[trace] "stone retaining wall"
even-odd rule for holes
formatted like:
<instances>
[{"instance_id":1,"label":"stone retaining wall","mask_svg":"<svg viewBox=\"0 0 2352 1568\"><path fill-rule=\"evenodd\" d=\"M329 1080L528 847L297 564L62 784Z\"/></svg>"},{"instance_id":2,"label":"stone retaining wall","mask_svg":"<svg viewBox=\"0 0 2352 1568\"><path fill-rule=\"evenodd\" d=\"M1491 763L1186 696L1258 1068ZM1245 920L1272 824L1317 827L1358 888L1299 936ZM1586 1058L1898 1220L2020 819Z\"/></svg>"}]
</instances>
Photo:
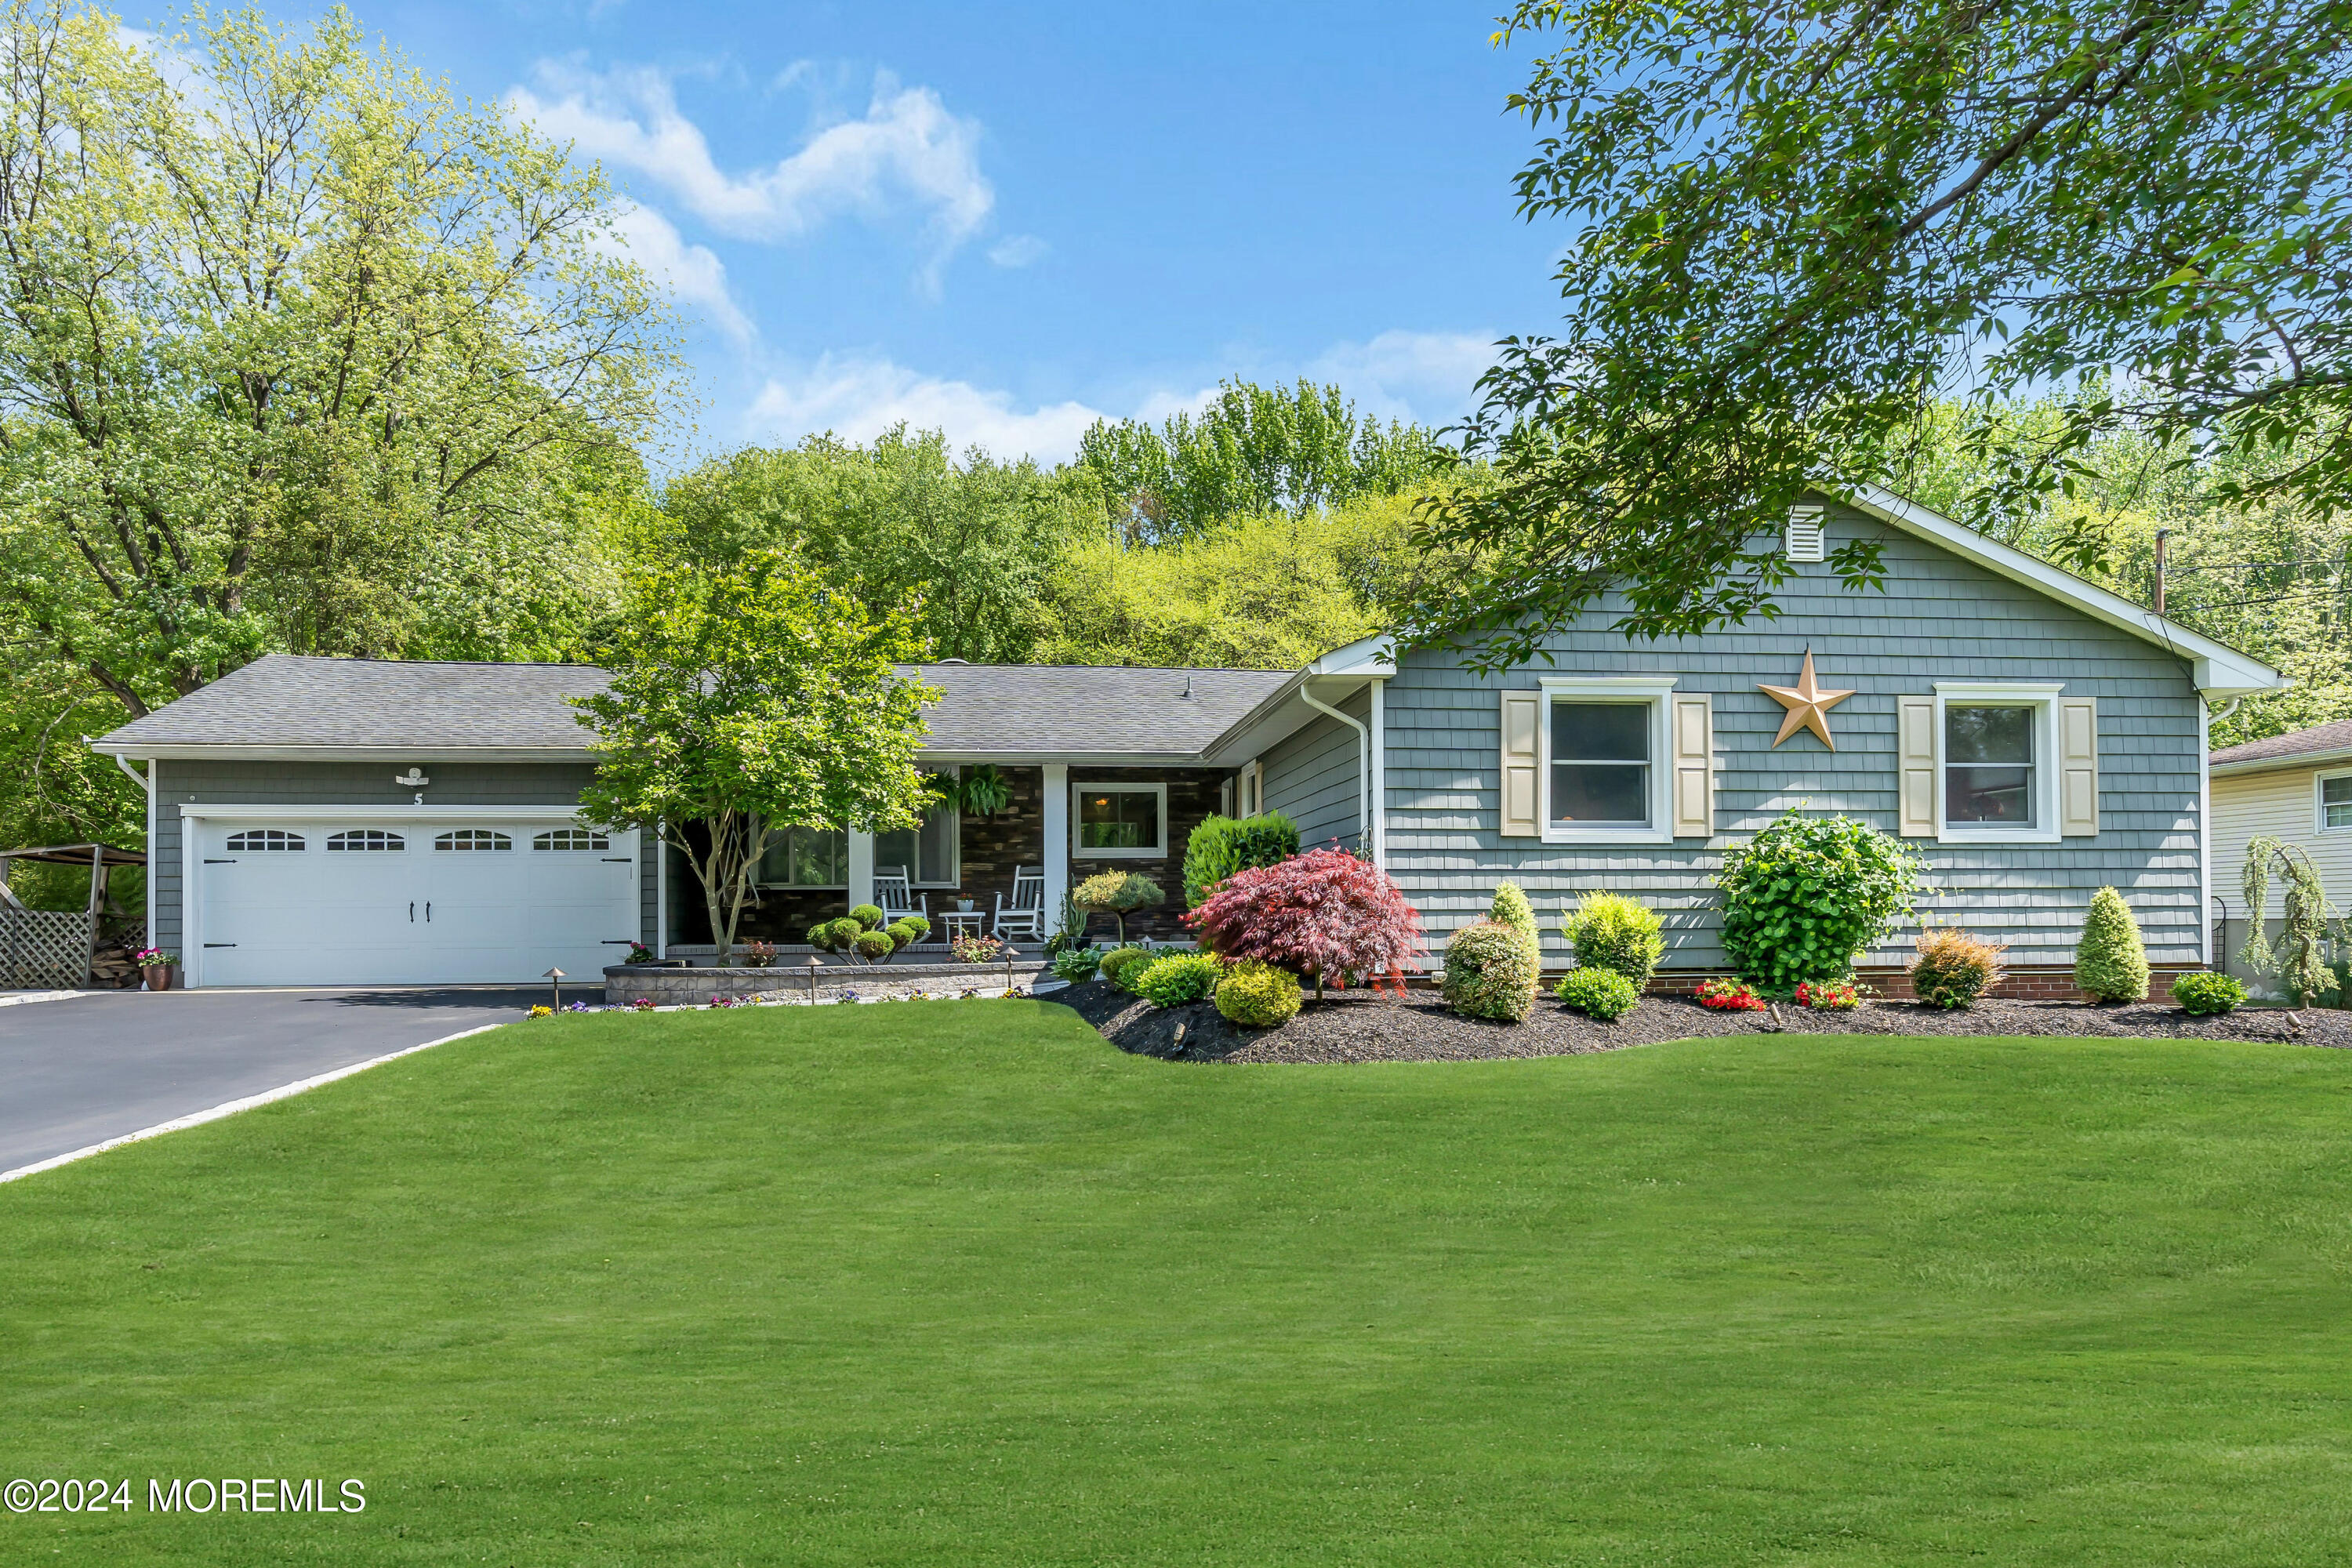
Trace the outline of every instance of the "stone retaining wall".
<instances>
[{"instance_id":1,"label":"stone retaining wall","mask_svg":"<svg viewBox=\"0 0 2352 1568\"><path fill-rule=\"evenodd\" d=\"M957 994L971 988L990 994L1006 988L1008 972L1005 964L836 964L818 967L814 982L806 965L688 969L649 965L615 965L604 969L605 1002L623 1005L646 997L659 1005L701 1005L716 996L773 994L794 998L839 999L846 990L867 995L935 991ZM1025 991L1044 971L1038 962L1016 962L1010 967L1010 984Z\"/></svg>"}]
</instances>

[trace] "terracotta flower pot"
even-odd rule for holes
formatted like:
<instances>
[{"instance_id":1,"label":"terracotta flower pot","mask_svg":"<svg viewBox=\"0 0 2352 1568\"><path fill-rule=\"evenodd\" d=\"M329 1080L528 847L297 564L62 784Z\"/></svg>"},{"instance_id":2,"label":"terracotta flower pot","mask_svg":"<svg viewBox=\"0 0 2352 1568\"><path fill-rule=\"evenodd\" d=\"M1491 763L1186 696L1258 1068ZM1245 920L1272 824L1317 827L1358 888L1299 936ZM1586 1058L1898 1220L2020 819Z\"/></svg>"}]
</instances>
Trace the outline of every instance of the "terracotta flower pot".
<instances>
[{"instance_id":1,"label":"terracotta flower pot","mask_svg":"<svg viewBox=\"0 0 2352 1568\"><path fill-rule=\"evenodd\" d=\"M141 967L146 990L156 992L167 991L172 988L173 975L172 966L168 964L151 964Z\"/></svg>"}]
</instances>

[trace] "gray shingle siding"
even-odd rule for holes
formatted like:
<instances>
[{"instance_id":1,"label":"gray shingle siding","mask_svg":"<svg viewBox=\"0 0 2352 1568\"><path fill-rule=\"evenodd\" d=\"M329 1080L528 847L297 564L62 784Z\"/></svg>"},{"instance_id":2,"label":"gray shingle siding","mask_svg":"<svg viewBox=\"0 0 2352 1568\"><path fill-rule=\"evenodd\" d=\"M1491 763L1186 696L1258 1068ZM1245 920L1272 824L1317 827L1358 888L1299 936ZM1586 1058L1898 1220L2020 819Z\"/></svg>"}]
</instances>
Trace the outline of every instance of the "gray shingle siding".
<instances>
[{"instance_id":1,"label":"gray shingle siding","mask_svg":"<svg viewBox=\"0 0 2352 1568\"><path fill-rule=\"evenodd\" d=\"M1766 826L1788 805L1853 815L1891 833L1897 829L1896 698L1931 692L1936 680L2063 681L2065 694L2097 698L2102 831L2049 845L1958 847L1917 839L1937 889L1922 912L2009 943L2013 964L2068 963L2091 893L2105 883L2125 891L2157 963L2196 963L2200 955L2199 702L2185 663L2158 647L1875 521L1841 510L1831 516L1832 546L1860 534L1883 540L1889 574L1886 594L1845 592L1825 566L1809 565L1781 597L1781 619L1696 638L1640 643L1608 631L1611 605L1549 641L1558 663L1484 677L1447 655L1409 653L1386 691L1388 868L1421 909L1435 942L1482 913L1498 879L1518 879L1548 926L1587 889L1625 891L1659 909L1668 924L1669 966L1701 967L1723 963L1712 876L1727 845ZM1669 674L1682 691L1715 695L1716 836L1653 846L1553 846L1499 836L1499 690L1530 689L1545 674ZM1805 733L1770 749L1783 710L1756 682L1790 683L1810 644L1824 686L1857 691L1831 712L1835 753ZM1874 957L1897 963L1908 952L1907 930ZM1547 930L1548 958L1564 962L1565 942Z\"/></svg>"},{"instance_id":2,"label":"gray shingle siding","mask_svg":"<svg viewBox=\"0 0 2352 1568\"><path fill-rule=\"evenodd\" d=\"M181 905L183 877L182 805L253 804L257 805L350 805L359 809L409 805L416 793L391 784L394 766L370 763L312 763L241 760L184 761L157 760L156 821L150 851L155 905L153 944L177 951L183 944ZM426 798L436 805L570 806L593 772L584 763L463 763L438 762L422 759L432 782ZM656 857L648 841L640 845L641 941L653 942L657 910Z\"/></svg>"},{"instance_id":3,"label":"gray shingle siding","mask_svg":"<svg viewBox=\"0 0 2352 1568\"><path fill-rule=\"evenodd\" d=\"M1355 847L1360 831L1362 810L1362 742L1354 730L1327 716L1318 719L1277 744L1263 756L1266 805L1289 816L1298 826L1303 847L1324 847L1336 839L1343 847ZM1368 721L1370 695L1360 691L1333 705L1361 721Z\"/></svg>"}]
</instances>

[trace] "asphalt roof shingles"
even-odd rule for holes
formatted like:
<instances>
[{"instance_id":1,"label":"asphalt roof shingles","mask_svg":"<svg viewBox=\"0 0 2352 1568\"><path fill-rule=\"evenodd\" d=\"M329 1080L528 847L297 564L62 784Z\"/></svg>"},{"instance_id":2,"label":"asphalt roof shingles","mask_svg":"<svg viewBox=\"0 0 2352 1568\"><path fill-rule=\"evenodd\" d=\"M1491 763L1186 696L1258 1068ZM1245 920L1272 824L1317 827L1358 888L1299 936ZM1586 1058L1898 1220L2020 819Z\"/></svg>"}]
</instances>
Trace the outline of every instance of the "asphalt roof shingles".
<instances>
[{"instance_id":1,"label":"asphalt roof shingles","mask_svg":"<svg viewBox=\"0 0 2352 1568\"><path fill-rule=\"evenodd\" d=\"M607 684L604 670L581 665L387 661L273 655L248 665L110 734L109 748L226 746L268 748L580 749L590 738L566 699L593 694ZM1195 754L1291 678L1291 671L941 664L915 671L943 695L926 713L929 748L949 752Z\"/></svg>"},{"instance_id":2,"label":"asphalt roof shingles","mask_svg":"<svg viewBox=\"0 0 2352 1568\"><path fill-rule=\"evenodd\" d=\"M2212 765L2222 765L2352 751L2352 721L2341 721L2215 751L2210 755Z\"/></svg>"}]
</instances>

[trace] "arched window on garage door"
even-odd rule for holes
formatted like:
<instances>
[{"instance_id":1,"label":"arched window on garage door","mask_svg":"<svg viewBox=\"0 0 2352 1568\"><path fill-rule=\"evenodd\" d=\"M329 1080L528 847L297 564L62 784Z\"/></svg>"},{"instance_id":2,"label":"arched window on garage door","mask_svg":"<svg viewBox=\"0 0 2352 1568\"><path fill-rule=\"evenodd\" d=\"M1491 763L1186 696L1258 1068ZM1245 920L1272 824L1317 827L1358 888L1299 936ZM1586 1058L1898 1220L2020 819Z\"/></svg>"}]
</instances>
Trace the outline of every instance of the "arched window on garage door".
<instances>
[{"instance_id":1,"label":"arched window on garage door","mask_svg":"<svg viewBox=\"0 0 2352 1568\"><path fill-rule=\"evenodd\" d=\"M477 852L508 852L513 849L513 840L507 834L477 828L445 832L436 837L434 846L436 851Z\"/></svg>"},{"instance_id":2,"label":"arched window on garage door","mask_svg":"<svg viewBox=\"0 0 2352 1568\"><path fill-rule=\"evenodd\" d=\"M226 847L231 852L303 852L306 848L305 841L299 834L276 829L241 831L228 836Z\"/></svg>"},{"instance_id":3,"label":"arched window on garage door","mask_svg":"<svg viewBox=\"0 0 2352 1568\"><path fill-rule=\"evenodd\" d=\"M531 843L534 852L600 852L609 849L610 842L607 835L579 828L566 828L538 833Z\"/></svg>"},{"instance_id":4,"label":"arched window on garage door","mask_svg":"<svg viewBox=\"0 0 2352 1568\"><path fill-rule=\"evenodd\" d=\"M404 840L401 835L382 830L367 829L363 830L347 830L331 835L327 841L326 849L331 852L404 852Z\"/></svg>"}]
</instances>

